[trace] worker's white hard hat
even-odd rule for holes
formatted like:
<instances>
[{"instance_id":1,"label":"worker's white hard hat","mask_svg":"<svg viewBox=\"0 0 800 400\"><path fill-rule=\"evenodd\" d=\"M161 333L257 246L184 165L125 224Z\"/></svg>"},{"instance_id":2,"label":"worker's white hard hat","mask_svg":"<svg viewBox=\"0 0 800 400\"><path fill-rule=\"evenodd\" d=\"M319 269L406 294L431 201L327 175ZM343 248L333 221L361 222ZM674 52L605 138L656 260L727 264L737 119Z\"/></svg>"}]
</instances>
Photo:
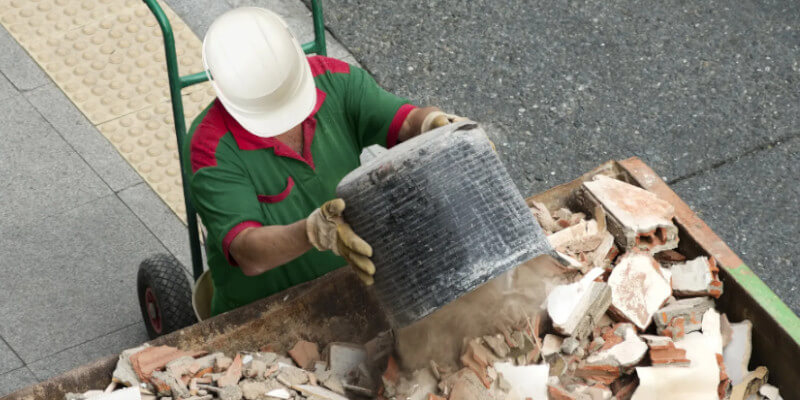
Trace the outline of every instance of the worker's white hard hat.
<instances>
[{"instance_id":1,"label":"worker's white hard hat","mask_svg":"<svg viewBox=\"0 0 800 400\"><path fill-rule=\"evenodd\" d=\"M245 129L261 137L272 137L287 131L301 122L311 114L316 102L316 90L310 67L299 43L281 17L266 9L254 7L244 7L229 11L217 18L209 28L203 42L203 60L206 71L218 97L226 109Z\"/></svg>"}]
</instances>

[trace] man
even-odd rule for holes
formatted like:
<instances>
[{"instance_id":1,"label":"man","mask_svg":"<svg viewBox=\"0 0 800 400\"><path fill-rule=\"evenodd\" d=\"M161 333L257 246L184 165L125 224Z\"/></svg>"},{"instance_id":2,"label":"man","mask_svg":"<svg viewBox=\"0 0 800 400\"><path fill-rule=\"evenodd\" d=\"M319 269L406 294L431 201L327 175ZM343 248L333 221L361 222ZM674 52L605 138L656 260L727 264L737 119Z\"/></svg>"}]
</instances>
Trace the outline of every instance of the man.
<instances>
[{"instance_id":1,"label":"man","mask_svg":"<svg viewBox=\"0 0 800 400\"><path fill-rule=\"evenodd\" d=\"M185 150L193 203L208 231L206 243L208 260L214 284L212 316L318 277L348 263L368 285L376 269L369 258L372 254L372 248L354 233L341 217L346 204L340 199L335 199L335 188L342 177L359 165L359 155L364 147L375 144L391 147L420 133L451 122L457 117L445 114L435 107L416 108L406 100L382 90L364 70L335 59L319 56L306 58L299 44L281 18L268 10L257 8L239 8L221 15L210 27L203 43L203 61L218 98L198 116L191 128Z\"/></svg>"}]
</instances>

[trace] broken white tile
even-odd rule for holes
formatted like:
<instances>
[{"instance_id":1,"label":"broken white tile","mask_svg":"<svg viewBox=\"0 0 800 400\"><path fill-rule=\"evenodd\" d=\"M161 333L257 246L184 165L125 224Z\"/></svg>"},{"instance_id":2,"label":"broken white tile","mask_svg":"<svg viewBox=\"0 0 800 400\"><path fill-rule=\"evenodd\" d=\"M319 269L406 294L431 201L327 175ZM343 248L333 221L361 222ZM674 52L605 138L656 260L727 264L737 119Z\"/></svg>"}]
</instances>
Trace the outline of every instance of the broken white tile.
<instances>
[{"instance_id":1,"label":"broken white tile","mask_svg":"<svg viewBox=\"0 0 800 400\"><path fill-rule=\"evenodd\" d=\"M631 252L623 255L618 263L611 272L608 282L612 292L611 311L618 316L635 324L639 329L644 330L648 327L652 319L652 315L660 308L671 295L671 286L662 273L661 268L657 262L651 255Z\"/></svg>"},{"instance_id":2,"label":"broken white tile","mask_svg":"<svg viewBox=\"0 0 800 400\"><path fill-rule=\"evenodd\" d=\"M671 222L674 215L674 207L651 192L618 180L602 175L597 175L592 181L584 182L582 186L584 194L579 200L586 202L585 207L592 210L597 204L601 204L607 213L607 228L615 237L623 251L638 249L652 253L676 248L678 241L678 228Z\"/></svg>"},{"instance_id":3,"label":"broken white tile","mask_svg":"<svg viewBox=\"0 0 800 400\"><path fill-rule=\"evenodd\" d=\"M556 331L564 335L582 337L590 331L592 323L600 319L607 309L611 301L611 292L605 283L593 281L603 273L602 269L596 268L589 271L580 281L571 284L556 286L548 295L546 304L547 310Z\"/></svg>"},{"instance_id":4,"label":"broken white tile","mask_svg":"<svg viewBox=\"0 0 800 400\"><path fill-rule=\"evenodd\" d=\"M716 353L712 350L713 345L709 339L700 332L693 332L686 335L684 339L675 343L676 347L686 350L686 356L690 361L690 367L637 367L636 371L640 382L631 400L718 400L719 370Z\"/></svg>"},{"instance_id":5,"label":"broken white tile","mask_svg":"<svg viewBox=\"0 0 800 400\"><path fill-rule=\"evenodd\" d=\"M290 392L287 389L283 388L277 388L279 389L274 389L267 392L266 394L269 398L270 397L281 399L290 399L292 396Z\"/></svg>"},{"instance_id":6,"label":"broken white tile","mask_svg":"<svg viewBox=\"0 0 800 400\"><path fill-rule=\"evenodd\" d=\"M731 323L732 334L731 341L723 350L723 357L726 370L733 386L739 384L748 372L748 367L751 355L752 347L751 337L752 333L752 324L748 319L738 323Z\"/></svg>"},{"instance_id":7,"label":"broken white tile","mask_svg":"<svg viewBox=\"0 0 800 400\"><path fill-rule=\"evenodd\" d=\"M704 313L702 321L702 332L707 338L714 351L718 354L723 355L723 343L721 328L720 314L711 308Z\"/></svg>"},{"instance_id":8,"label":"broken white tile","mask_svg":"<svg viewBox=\"0 0 800 400\"><path fill-rule=\"evenodd\" d=\"M510 384L511 388L510 396L515 396L519 399L544 400L548 400L547 389L549 370L549 364L519 366L515 366L510 363L495 363L494 367L499 374Z\"/></svg>"}]
</instances>

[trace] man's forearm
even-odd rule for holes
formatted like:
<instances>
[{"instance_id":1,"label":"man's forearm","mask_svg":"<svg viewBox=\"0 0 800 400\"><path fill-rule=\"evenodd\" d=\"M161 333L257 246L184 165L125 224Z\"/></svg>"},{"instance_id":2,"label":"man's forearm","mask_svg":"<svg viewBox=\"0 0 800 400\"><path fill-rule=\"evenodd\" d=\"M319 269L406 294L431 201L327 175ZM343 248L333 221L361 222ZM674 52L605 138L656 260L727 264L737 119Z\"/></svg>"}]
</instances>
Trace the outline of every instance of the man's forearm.
<instances>
[{"instance_id":1,"label":"man's forearm","mask_svg":"<svg viewBox=\"0 0 800 400\"><path fill-rule=\"evenodd\" d=\"M432 112L441 111L438 107L430 106L431 107L417 108L413 109L407 116L401 127L398 136L398 141L402 142L418 135L421 133L421 126L427 115Z\"/></svg>"},{"instance_id":2,"label":"man's forearm","mask_svg":"<svg viewBox=\"0 0 800 400\"><path fill-rule=\"evenodd\" d=\"M304 219L290 225L272 226L266 226L255 228L248 228L239 233L232 242L230 248L230 254L236 261L244 274L248 276L255 276L284 264L302 255L312 247L308 240L306 232L306 220Z\"/></svg>"}]
</instances>

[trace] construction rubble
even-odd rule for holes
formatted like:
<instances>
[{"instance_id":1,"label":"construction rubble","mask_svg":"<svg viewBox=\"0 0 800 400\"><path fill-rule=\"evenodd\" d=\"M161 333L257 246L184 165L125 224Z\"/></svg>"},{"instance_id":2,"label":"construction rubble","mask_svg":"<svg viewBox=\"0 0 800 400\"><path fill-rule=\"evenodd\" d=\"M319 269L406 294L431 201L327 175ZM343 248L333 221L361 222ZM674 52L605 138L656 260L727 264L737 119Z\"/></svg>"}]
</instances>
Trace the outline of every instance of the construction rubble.
<instances>
[{"instance_id":1,"label":"construction rubble","mask_svg":"<svg viewBox=\"0 0 800 400\"><path fill-rule=\"evenodd\" d=\"M402 355L385 351L377 356L371 345L332 343L319 352L317 344L300 341L284 354L268 346L260 351L226 355L219 353L189 352L165 346L145 346L123 352L108 390L67 395L67 399L175 399L210 400L339 399L361 397L419 400L545 400L629 400L716 400L781 400L778 389L768 383L768 370L762 366L750 370L752 324L748 320L733 322L715 309L715 301L724 293L715 259L702 255L681 254L678 250L678 229L673 222L674 207L649 192L616 179L600 176L582 185L571 208L550 209L532 200L529 205L561 259L547 289L546 298L535 313L514 324L497 325L481 336L464 338L458 365L442 365L433 360L426 367L411 371L402 368Z\"/></svg>"}]
</instances>

